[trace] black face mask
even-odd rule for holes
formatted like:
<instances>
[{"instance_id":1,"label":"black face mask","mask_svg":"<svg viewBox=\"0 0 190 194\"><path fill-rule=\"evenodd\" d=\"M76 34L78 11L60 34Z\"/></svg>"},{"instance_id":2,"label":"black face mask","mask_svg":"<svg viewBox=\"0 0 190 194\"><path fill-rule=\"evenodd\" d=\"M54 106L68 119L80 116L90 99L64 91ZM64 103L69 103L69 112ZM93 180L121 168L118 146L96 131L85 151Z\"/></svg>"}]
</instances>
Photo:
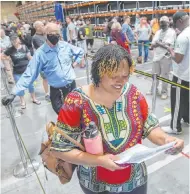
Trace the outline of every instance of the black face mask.
<instances>
[{"instance_id":1,"label":"black face mask","mask_svg":"<svg viewBox=\"0 0 190 194\"><path fill-rule=\"evenodd\" d=\"M57 34L52 35L54 34L47 34L47 38L52 45L56 45L58 43L59 39L60 36Z\"/></svg>"}]
</instances>

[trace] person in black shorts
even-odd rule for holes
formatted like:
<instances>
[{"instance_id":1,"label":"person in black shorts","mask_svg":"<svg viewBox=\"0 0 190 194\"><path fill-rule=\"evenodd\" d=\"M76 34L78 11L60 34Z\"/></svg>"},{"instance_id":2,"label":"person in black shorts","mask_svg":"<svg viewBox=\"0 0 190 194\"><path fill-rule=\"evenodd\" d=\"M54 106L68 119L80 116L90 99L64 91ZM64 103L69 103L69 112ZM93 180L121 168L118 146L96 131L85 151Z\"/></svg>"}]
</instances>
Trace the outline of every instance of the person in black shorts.
<instances>
[{"instance_id":1,"label":"person in black shorts","mask_svg":"<svg viewBox=\"0 0 190 194\"><path fill-rule=\"evenodd\" d=\"M92 22L88 19L87 18L85 28L85 32L87 39L86 38L87 49L88 51L88 45L90 45L90 49L91 53L94 53L93 49L94 39L93 35L94 31L94 26L90 23Z\"/></svg>"}]
</instances>

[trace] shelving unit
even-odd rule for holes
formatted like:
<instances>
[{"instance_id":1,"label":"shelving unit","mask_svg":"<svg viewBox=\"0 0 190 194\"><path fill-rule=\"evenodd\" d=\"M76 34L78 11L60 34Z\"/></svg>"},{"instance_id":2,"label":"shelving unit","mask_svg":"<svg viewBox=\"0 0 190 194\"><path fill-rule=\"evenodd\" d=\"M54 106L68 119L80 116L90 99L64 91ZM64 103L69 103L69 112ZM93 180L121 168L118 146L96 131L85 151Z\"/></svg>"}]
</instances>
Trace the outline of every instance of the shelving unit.
<instances>
[{"instance_id":1,"label":"shelving unit","mask_svg":"<svg viewBox=\"0 0 190 194\"><path fill-rule=\"evenodd\" d=\"M18 5L17 11L20 15L20 20L23 21L33 22L37 20L49 20L50 18L55 19L54 12L54 1L37 1L33 2L29 2L23 5L19 6Z\"/></svg>"},{"instance_id":2,"label":"shelving unit","mask_svg":"<svg viewBox=\"0 0 190 194\"><path fill-rule=\"evenodd\" d=\"M165 1L124 1L69 1L62 1L62 6L64 10L66 16L68 15L73 18L80 15L84 18L90 18L92 23L95 27L96 30L102 30L104 22L105 22L105 18L112 16L123 16L128 15L132 16L132 23L135 18L135 14L137 13L141 15L146 15L150 19L154 15L160 16L164 14L169 15L174 14L178 10L189 12L189 1L175 1L173 2ZM23 5L18 7L18 12L20 15L21 21L26 21L33 22L36 20L49 20L50 18L55 19L54 13L54 9L55 1L38 1L33 2L29 2Z\"/></svg>"}]
</instances>

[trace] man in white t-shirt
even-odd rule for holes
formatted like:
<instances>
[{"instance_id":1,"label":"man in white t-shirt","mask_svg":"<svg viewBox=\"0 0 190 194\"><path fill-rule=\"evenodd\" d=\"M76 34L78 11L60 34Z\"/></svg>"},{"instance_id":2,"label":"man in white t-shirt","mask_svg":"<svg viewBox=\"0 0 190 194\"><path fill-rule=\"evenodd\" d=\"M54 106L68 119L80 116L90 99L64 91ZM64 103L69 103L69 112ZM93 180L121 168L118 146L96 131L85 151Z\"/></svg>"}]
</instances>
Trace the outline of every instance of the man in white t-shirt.
<instances>
[{"instance_id":1,"label":"man in white t-shirt","mask_svg":"<svg viewBox=\"0 0 190 194\"><path fill-rule=\"evenodd\" d=\"M76 45L77 39L77 29L73 22L72 22L70 17L68 15L66 18L67 25L68 23L67 30L67 39L70 44Z\"/></svg>"},{"instance_id":2,"label":"man in white t-shirt","mask_svg":"<svg viewBox=\"0 0 190 194\"><path fill-rule=\"evenodd\" d=\"M170 28L169 27L169 18L166 16L162 16L160 19L160 27L161 29L157 31L154 37L152 42L152 46L154 49L154 53L152 70L153 75L155 72L157 75L162 77L166 79L169 79L169 75L170 69L172 62L171 56L168 52L167 48L168 46L173 47L176 39L176 34L174 30ZM166 99L168 96L168 84L164 82L162 82L161 99ZM152 95L153 91L153 85L152 85L151 89L148 93L147 91L147 95ZM157 83L157 87L158 87L159 83L158 81ZM157 94L159 93L157 88Z\"/></svg>"},{"instance_id":3,"label":"man in white t-shirt","mask_svg":"<svg viewBox=\"0 0 190 194\"><path fill-rule=\"evenodd\" d=\"M176 12L173 17L174 27L176 27L181 32L178 36L175 45L175 49L173 50L172 48L168 48L168 50L171 54L173 61L173 79L172 81L188 88L190 87L189 66L189 52L190 36L189 17L187 13L183 12ZM162 128L166 133L182 134L181 121L182 118L184 122L189 124L189 90L178 87L177 87L173 85L171 87L171 117L172 115L170 127L166 127Z\"/></svg>"}]
</instances>

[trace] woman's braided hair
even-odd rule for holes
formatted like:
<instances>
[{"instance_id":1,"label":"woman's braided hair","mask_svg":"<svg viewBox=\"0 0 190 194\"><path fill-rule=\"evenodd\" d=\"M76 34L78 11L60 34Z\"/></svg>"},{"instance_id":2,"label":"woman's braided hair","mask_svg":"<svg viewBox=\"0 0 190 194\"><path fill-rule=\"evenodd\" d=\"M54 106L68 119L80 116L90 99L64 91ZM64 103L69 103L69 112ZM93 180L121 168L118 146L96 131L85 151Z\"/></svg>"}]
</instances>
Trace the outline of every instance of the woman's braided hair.
<instances>
[{"instance_id":1,"label":"woman's braided hair","mask_svg":"<svg viewBox=\"0 0 190 194\"><path fill-rule=\"evenodd\" d=\"M93 60L91 70L91 77L93 84L97 87L98 87L101 80L102 76L106 74L109 76L110 76L118 70L120 63L123 60L125 60L129 66L129 68L131 67L133 62L131 57L126 50L122 48L123 47L117 45L109 44L99 49L93 58Z\"/></svg>"}]
</instances>

